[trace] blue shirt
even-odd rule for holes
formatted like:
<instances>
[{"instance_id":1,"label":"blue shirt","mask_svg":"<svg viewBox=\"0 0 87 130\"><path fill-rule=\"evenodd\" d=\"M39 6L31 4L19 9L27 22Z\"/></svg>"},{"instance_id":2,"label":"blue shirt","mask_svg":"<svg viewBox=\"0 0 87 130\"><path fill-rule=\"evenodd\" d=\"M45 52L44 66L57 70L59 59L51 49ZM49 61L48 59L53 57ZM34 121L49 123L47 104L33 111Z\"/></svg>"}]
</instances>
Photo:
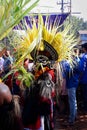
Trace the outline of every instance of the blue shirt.
<instances>
[{"instance_id":1,"label":"blue shirt","mask_svg":"<svg viewBox=\"0 0 87 130\"><path fill-rule=\"evenodd\" d=\"M5 57L7 58L4 58L3 68L5 72L9 71L10 68L8 67L11 65L11 61L9 57Z\"/></svg>"},{"instance_id":2,"label":"blue shirt","mask_svg":"<svg viewBox=\"0 0 87 130\"><path fill-rule=\"evenodd\" d=\"M67 61L64 66L65 66L63 73L63 76L66 80L66 87L67 89L75 87L73 88L77 88L79 83L79 79L82 69L81 63L79 58L75 57L74 59L75 63L73 68L72 69L70 65Z\"/></svg>"},{"instance_id":3,"label":"blue shirt","mask_svg":"<svg viewBox=\"0 0 87 130\"><path fill-rule=\"evenodd\" d=\"M81 59L81 62L83 70L82 73L80 81L81 84L87 84L87 53L84 53L80 59Z\"/></svg>"}]
</instances>

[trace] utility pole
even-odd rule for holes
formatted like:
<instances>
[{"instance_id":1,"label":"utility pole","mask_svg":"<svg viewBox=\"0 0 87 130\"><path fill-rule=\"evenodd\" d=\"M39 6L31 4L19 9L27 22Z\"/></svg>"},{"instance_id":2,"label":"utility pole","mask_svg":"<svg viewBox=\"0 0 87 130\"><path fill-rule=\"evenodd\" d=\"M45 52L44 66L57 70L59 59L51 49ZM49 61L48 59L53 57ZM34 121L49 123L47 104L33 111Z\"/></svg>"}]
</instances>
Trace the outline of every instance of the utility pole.
<instances>
[{"instance_id":1,"label":"utility pole","mask_svg":"<svg viewBox=\"0 0 87 130\"><path fill-rule=\"evenodd\" d=\"M61 11L62 16L65 12L65 11L64 8L65 10L65 5L69 4L67 3L69 2L65 2L64 0L62 0L58 2L57 3L58 6L59 4ZM64 25L62 23L61 30L64 30ZM62 17L61 16L61 18L62 18Z\"/></svg>"},{"instance_id":2,"label":"utility pole","mask_svg":"<svg viewBox=\"0 0 87 130\"><path fill-rule=\"evenodd\" d=\"M61 2L61 11L63 15L64 12L64 4L63 0Z\"/></svg>"},{"instance_id":3,"label":"utility pole","mask_svg":"<svg viewBox=\"0 0 87 130\"><path fill-rule=\"evenodd\" d=\"M71 13L72 13L71 9L72 5L71 0L70 1L68 8L69 6L69 14L70 12L69 17L69 23L71 23Z\"/></svg>"},{"instance_id":4,"label":"utility pole","mask_svg":"<svg viewBox=\"0 0 87 130\"><path fill-rule=\"evenodd\" d=\"M61 14L64 14L65 12L65 8L67 11L66 13L69 13L70 17L69 15L69 21L70 23L71 11L71 0L66 0L68 1L62 0L59 2L57 2L57 6L58 4L61 8L60 7L61 11ZM64 27L62 24L62 29L63 31Z\"/></svg>"},{"instance_id":5,"label":"utility pole","mask_svg":"<svg viewBox=\"0 0 87 130\"><path fill-rule=\"evenodd\" d=\"M58 3L56 4L61 6L61 13L63 14L65 11L65 4L66 6L66 7L70 7L70 9L69 14L71 10L71 0L69 0L66 2L63 0L60 1L62 2L56 2Z\"/></svg>"},{"instance_id":6,"label":"utility pole","mask_svg":"<svg viewBox=\"0 0 87 130\"><path fill-rule=\"evenodd\" d=\"M81 12L72 12L71 8L72 10L72 0L61 0L60 2L60 0L57 2L57 6L58 4L61 8L60 7L61 11L61 15L62 14L66 12L66 13L70 13L69 14L71 18L71 14L81 14ZM66 11L66 10L67 10L68 11Z\"/></svg>"}]
</instances>

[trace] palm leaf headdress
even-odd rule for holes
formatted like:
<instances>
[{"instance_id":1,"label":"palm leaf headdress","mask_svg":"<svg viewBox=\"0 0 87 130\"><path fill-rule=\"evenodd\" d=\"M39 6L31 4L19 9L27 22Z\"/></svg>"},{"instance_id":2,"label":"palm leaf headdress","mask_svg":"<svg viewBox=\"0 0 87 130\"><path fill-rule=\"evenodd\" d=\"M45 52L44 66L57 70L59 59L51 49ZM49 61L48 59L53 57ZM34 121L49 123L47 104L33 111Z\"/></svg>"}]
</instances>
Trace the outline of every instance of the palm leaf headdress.
<instances>
[{"instance_id":1,"label":"palm leaf headdress","mask_svg":"<svg viewBox=\"0 0 87 130\"><path fill-rule=\"evenodd\" d=\"M32 50L36 50L34 49L35 47L38 51L42 51L44 50L46 46L45 46L43 41L47 41L45 42L49 44L49 46L50 46L55 50L57 55L58 55L56 59L57 62L61 62L63 60L69 60L71 64L72 62L72 50L75 45L76 47L77 41L74 35L75 34L70 34L69 32L71 28L71 25L68 26L63 29L65 30L59 31L58 32L59 26L55 26L51 24L48 23L48 17L45 19L47 19L44 24L43 17L40 15L38 19L38 26L37 23L35 20L35 18L32 24L32 28L28 26L27 25L26 35L23 39L20 45L19 47L18 45L17 51L21 53L20 55L22 55L22 58L26 56L26 55L30 55L32 51L35 52ZM52 52L51 50L50 54ZM21 57L20 60L22 60ZM35 55L36 56L38 53ZM38 40L35 40L36 39Z\"/></svg>"}]
</instances>

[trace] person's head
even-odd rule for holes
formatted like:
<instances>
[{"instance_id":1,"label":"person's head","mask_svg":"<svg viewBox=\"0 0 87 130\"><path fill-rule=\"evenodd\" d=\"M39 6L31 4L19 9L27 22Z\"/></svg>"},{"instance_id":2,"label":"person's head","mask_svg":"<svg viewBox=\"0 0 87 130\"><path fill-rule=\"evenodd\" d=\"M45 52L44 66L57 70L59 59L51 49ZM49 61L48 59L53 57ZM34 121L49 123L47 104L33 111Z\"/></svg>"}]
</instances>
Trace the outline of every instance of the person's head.
<instances>
[{"instance_id":1,"label":"person's head","mask_svg":"<svg viewBox=\"0 0 87 130\"><path fill-rule=\"evenodd\" d=\"M10 55L10 51L8 50L7 51L6 49L5 54L7 57Z\"/></svg>"},{"instance_id":2,"label":"person's head","mask_svg":"<svg viewBox=\"0 0 87 130\"><path fill-rule=\"evenodd\" d=\"M83 43L85 44L82 44L82 50L84 53L87 52L87 43Z\"/></svg>"},{"instance_id":3,"label":"person's head","mask_svg":"<svg viewBox=\"0 0 87 130\"><path fill-rule=\"evenodd\" d=\"M10 91L8 86L3 83L0 83L0 130L23 130L22 124L18 115L17 116L14 109L15 107L15 105L13 100L12 95Z\"/></svg>"},{"instance_id":4,"label":"person's head","mask_svg":"<svg viewBox=\"0 0 87 130\"><path fill-rule=\"evenodd\" d=\"M8 86L3 83L0 83L0 106L4 104L4 102L9 103L10 103L12 99L12 95L8 87Z\"/></svg>"},{"instance_id":5,"label":"person's head","mask_svg":"<svg viewBox=\"0 0 87 130\"><path fill-rule=\"evenodd\" d=\"M29 59L30 58L25 58L24 60L24 64L23 64L25 69L28 69Z\"/></svg>"},{"instance_id":6,"label":"person's head","mask_svg":"<svg viewBox=\"0 0 87 130\"><path fill-rule=\"evenodd\" d=\"M74 47L73 54L75 57L78 57L80 52L78 51L80 51L78 47L76 47L75 49Z\"/></svg>"},{"instance_id":7,"label":"person's head","mask_svg":"<svg viewBox=\"0 0 87 130\"><path fill-rule=\"evenodd\" d=\"M6 48L3 48L3 50L0 46L0 57L1 57L5 54Z\"/></svg>"}]
</instances>

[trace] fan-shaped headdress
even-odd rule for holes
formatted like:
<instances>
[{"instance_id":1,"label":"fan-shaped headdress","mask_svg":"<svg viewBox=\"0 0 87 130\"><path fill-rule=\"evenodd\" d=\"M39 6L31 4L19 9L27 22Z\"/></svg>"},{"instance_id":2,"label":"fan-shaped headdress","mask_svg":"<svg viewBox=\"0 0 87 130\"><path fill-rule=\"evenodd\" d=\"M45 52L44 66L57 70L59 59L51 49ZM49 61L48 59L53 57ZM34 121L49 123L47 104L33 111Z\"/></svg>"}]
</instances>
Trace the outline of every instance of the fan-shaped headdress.
<instances>
[{"instance_id":1,"label":"fan-shaped headdress","mask_svg":"<svg viewBox=\"0 0 87 130\"><path fill-rule=\"evenodd\" d=\"M38 21L38 23L34 20L32 24L32 27L27 27L26 34L23 39L20 45L21 46L18 46L17 50L22 57L20 58L20 62L25 56L29 55L30 59L32 56L33 60L39 59L40 61L42 56L43 58L43 55L45 59L47 56L49 60L53 60L59 62L63 60L67 60L71 61L72 49L77 43L75 38L74 35L69 33L70 27L70 25L66 27L65 28L63 31L58 31L59 27L60 26L50 25L52 24L48 22L48 19L47 19L44 24L43 17L41 16L39 16Z\"/></svg>"}]
</instances>

